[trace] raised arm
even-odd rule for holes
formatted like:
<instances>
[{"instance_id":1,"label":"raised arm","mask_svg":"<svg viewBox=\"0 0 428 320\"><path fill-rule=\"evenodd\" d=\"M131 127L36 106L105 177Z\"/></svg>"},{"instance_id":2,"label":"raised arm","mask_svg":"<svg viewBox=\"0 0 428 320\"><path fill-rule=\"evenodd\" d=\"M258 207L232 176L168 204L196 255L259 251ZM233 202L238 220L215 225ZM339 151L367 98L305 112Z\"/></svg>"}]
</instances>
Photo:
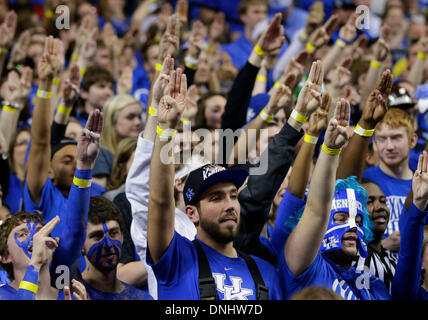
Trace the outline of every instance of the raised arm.
<instances>
[{"instance_id":1,"label":"raised arm","mask_svg":"<svg viewBox=\"0 0 428 320\"><path fill-rule=\"evenodd\" d=\"M329 122L322 147L322 151L319 156L312 176L307 203L300 221L290 235L284 249L285 259L291 272L296 276L304 272L313 262L317 255L328 224L335 185L336 177L335 172L338 166L340 150L349 138L347 130L350 118L350 107L349 102L343 99L338 99L334 116Z\"/></svg>"},{"instance_id":2,"label":"raised arm","mask_svg":"<svg viewBox=\"0 0 428 320\"><path fill-rule=\"evenodd\" d=\"M9 11L5 16L4 22L0 25L0 74L2 73L7 53L9 49L13 42L15 34L17 23L17 14L13 11Z\"/></svg>"},{"instance_id":3,"label":"raised arm","mask_svg":"<svg viewBox=\"0 0 428 320\"><path fill-rule=\"evenodd\" d=\"M148 219L147 235L149 252L153 263L158 262L169 245L174 235L175 208L174 193L174 163L172 153L173 139L175 129L180 119L185 107L185 100L187 93L187 83L186 76L182 74L181 68L176 71L172 71L170 77L169 94L163 96L160 102L158 110L158 123L157 132L152 159L150 165L150 189Z\"/></svg>"},{"instance_id":4,"label":"raised arm","mask_svg":"<svg viewBox=\"0 0 428 320\"><path fill-rule=\"evenodd\" d=\"M406 79L416 87L422 82L424 71L425 70L426 56L428 53L428 27L426 27L424 35L418 42L418 51L415 59L412 65L409 73L406 78Z\"/></svg>"},{"instance_id":5,"label":"raised arm","mask_svg":"<svg viewBox=\"0 0 428 320\"><path fill-rule=\"evenodd\" d=\"M50 141L51 134L50 99L52 94L51 89L52 82L58 63L57 53L57 48L56 44L59 40L50 36L45 39L45 44L43 54L39 62L38 67L39 87L35 104L31 132L32 138L30 150L28 159L26 175L26 181L31 198L34 203L39 203L41 196L41 192L48 176L50 161L51 148Z\"/></svg>"},{"instance_id":6,"label":"raised arm","mask_svg":"<svg viewBox=\"0 0 428 320\"><path fill-rule=\"evenodd\" d=\"M364 168L365 156L372 136L377 123L382 120L388 109L387 99L392 87L393 77L390 71L386 70L383 74L377 86L370 95L364 107L362 116L359 121L353 135L343 153L337 172L337 179L344 179L350 176L356 176L359 181L361 181Z\"/></svg>"},{"instance_id":7,"label":"raised arm","mask_svg":"<svg viewBox=\"0 0 428 320\"><path fill-rule=\"evenodd\" d=\"M427 216L428 194L428 153L425 151L420 155L417 169L414 174L412 183L413 199L406 221L402 227L401 234L401 241L398 260L394 278L392 284L391 294L393 299L421 299L419 293L421 289L421 273L422 261L421 254L424 237L424 221Z\"/></svg>"},{"instance_id":8,"label":"raised arm","mask_svg":"<svg viewBox=\"0 0 428 320\"><path fill-rule=\"evenodd\" d=\"M78 138L77 151L77 163L73 181L67 202L65 227L61 235L61 241L54 255L54 265L65 265L69 267L79 258L85 241L90 198L90 189L92 174L92 170L99 152L104 119L102 113L98 109L91 112L85 127Z\"/></svg>"}]
</instances>

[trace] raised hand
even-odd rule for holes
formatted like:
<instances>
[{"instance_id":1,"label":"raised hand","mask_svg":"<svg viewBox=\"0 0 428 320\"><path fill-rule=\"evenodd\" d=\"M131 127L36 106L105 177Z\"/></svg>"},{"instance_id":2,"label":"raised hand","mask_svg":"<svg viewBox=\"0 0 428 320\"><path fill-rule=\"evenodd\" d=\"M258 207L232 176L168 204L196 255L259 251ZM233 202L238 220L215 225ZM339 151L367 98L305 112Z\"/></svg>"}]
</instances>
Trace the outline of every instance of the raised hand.
<instances>
[{"instance_id":1,"label":"raised hand","mask_svg":"<svg viewBox=\"0 0 428 320\"><path fill-rule=\"evenodd\" d=\"M214 15L214 18L208 29L208 38L210 42L214 42L219 40L225 29L225 17L224 13L220 11Z\"/></svg>"},{"instance_id":2,"label":"raised hand","mask_svg":"<svg viewBox=\"0 0 428 320\"><path fill-rule=\"evenodd\" d=\"M176 15L168 16L166 31L162 35L160 41L160 50L159 58L164 59L168 55L174 58L177 54L179 49L179 36L180 24L179 19Z\"/></svg>"},{"instance_id":3,"label":"raised hand","mask_svg":"<svg viewBox=\"0 0 428 320\"><path fill-rule=\"evenodd\" d=\"M425 211L428 203L428 155L425 150L419 157L417 169L414 174L412 182L413 200L414 205L421 211Z\"/></svg>"},{"instance_id":4,"label":"raised hand","mask_svg":"<svg viewBox=\"0 0 428 320\"><path fill-rule=\"evenodd\" d=\"M305 31L307 35L311 34L315 29L321 25L324 19L325 14L323 8L323 3L321 2L315 2L310 8L309 14L307 18L306 23Z\"/></svg>"},{"instance_id":5,"label":"raised hand","mask_svg":"<svg viewBox=\"0 0 428 320\"><path fill-rule=\"evenodd\" d=\"M13 11L9 11L6 15L4 21L0 26L0 49L9 49L9 48L12 44L15 35L17 23L17 16L15 12Z\"/></svg>"},{"instance_id":6,"label":"raised hand","mask_svg":"<svg viewBox=\"0 0 428 320\"><path fill-rule=\"evenodd\" d=\"M173 70L174 68L174 58L170 57L171 56L166 56L163 61L162 67L160 73L153 86L152 91L152 100L153 98L152 104L158 105L163 95L167 94L167 87L169 83L169 76Z\"/></svg>"},{"instance_id":7,"label":"raised hand","mask_svg":"<svg viewBox=\"0 0 428 320\"><path fill-rule=\"evenodd\" d=\"M40 60L38 64L38 76L40 80L52 80L57 70L60 63L59 50L60 42L61 40L53 38L54 37L50 36L45 39L44 49Z\"/></svg>"},{"instance_id":8,"label":"raised hand","mask_svg":"<svg viewBox=\"0 0 428 320\"><path fill-rule=\"evenodd\" d=\"M187 26L188 20L188 10L189 6L188 4L188 0L179 0L177 1L176 10L176 14L178 18L178 20L180 24L180 29L181 29Z\"/></svg>"},{"instance_id":9,"label":"raised hand","mask_svg":"<svg viewBox=\"0 0 428 320\"><path fill-rule=\"evenodd\" d=\"M266 106L266 111L270 114L276 114L279 110L283 108L287 108L291 107L293 100L293 96L291 87L295 80L294 74L289 74L286 78L283 84L280 84L279 87L274 90L268 103Z\"/></svg>"},{"instance_id":10,"label":"raised hand","mask_svg":"<svg viewBox=\"0 0 428 320\"><path fill-rule=\"evenodd\" d=\"M79 169L92 169L99 152L101 143L101 137L103 129L104 118L103 113L96 109L90 113L88 120L85 127L82 132L78 138L77 151L77 155L78 163L77 165Z\"/></svg>"},{"instance_id":11,"label":"raised hand","mask_svg":"<svg viewBox=\"0 0 428 320\"><path fill-rule=\"evenodd\" d=\"M378 83L377 87L372 91L367 99L366 103L364 107L362 116L359 122L361 126L365 129L374 129L377 123L382 120L388 109L388 97L391 91L393 82L393 77L389 69L385 70L382 75L382 76Z\"/></svg>"},{"instance_id":12,"label":"raised hand","mask_svg":"<svg viewBox=\"0 0 428 320\"><path fill-rule=\"evenodd\" d=\"M193 84L188 88L186 99L185 109L183 112L182 117L189 120L196 116L198 110L197 103L200 97L199 96L197 85Z\"/></svg>"},{"instance_id":13,"label":"raised hand","mask_svg":"<svg viewBox=\"0 0 428 320\"><path fill-rule=\"evenodd\" d=\"M310 35L308 43L312 45L317 49L326 44L327 44L330 39L332 35L339 25L339 20L338 16L334 14L324 23L324 25L318 28Z\"/></svg>"},{"instance_id":14,"label":"raised hand","mask_svg":"<svg viewBox=\"0 0 428 320\"><path fill-rule=\"evenodd\" d=\"M75 279L72 279L71 282L72 282L72 286L74 290L73 295L74 296L76 300L88 300L87 292L85 286L80 282ZM65 300L72 300L70 288L67 286L64 287L64 292Z\"/></svg>"},{"instance_id":15,"label":"raised hand","mask_svg":"<svg viewBox=\"0 0 428 320\"><path fill-rule=\"evenodd\" d=\"M53 238L49 236L55 226L59 223L60 219L58 216L56 216L40 229L33 237L33 244L32 253L30 261L30 264L34 266L36 269L40 270L41 267L49 263L52 257L53 253L58 246L59 238Z\"/></svg>"},{"instance_id":16,"label":"raised hand","mask_svg":"<svg viewBox=\"0 0 428 320\"><path fill-rule=\"evenodd\" d=\"M197 20L193 23L191 34L189 40L189 55L194 59L198 59L200 53L203 48L204 40L204 38L206 34L206 29L204 25L201 21Z\"/></svg>"},{"instance_id":17,"label":"raised hand","mask_svg":"<svg viewBox=\"0 0 428 320\"><path fill-rule=\"evenodd\" d=\"M281 48L285 41L284 28L281 23L282 15L281 13L276 13L265 32L261 36L257 42L260 48L266 52L271 52Z\"/></svg>"},{"instance_id":18,"label":"raised hand","mask_svg":"<svg viewBox=\"0 0 428 320\"><path fill-rule=\"evenodd\" d=\"M320 105L321 101L321 89L323 78L323 69L321 61L319 60L313 62L311 68L308 79L303 86L299 94L295 109L299 113L307 117Z\"/></svg>"},{"instance_id":19,"label":"raised hand","mask_svg":"<svg viewBox=\"0 0 428 320\"><path fill-rule=\"evenodd\" d=\"M306 131L308 135L319 137L323 129L327 128L328 120L328 115L331 103L331 99L329 93L324 93L322 99L321 106L311 115L309 119L307 131Z\"/></svg>"},{"instance_id":20,"label":"raised hand","mask_svg":"<svg viewBox=\"0 0 428 320\"><path fill-rule=\"evenodd\" d=\"M80 85L80 75L79 68L76 64L72 64L69 70L69 76L67 80L65 82L63 89L62 97L64 102L65 107L72 107L76 100L78 99L80 92L79 83Z\"/></svg>"},{"instance_id":21,"label":"raised hand","mask_svg":"<svg viewBox=\"0 0 428 320\"><path fill-rule=\"evenodd\" d=\"M332 85L335 89L340 90L342 90L344 86L348 84L350 82L351 78L351 73L350 69L352 64L352 57L348 55L335 70L333 74Z\"/></svg>"},{"instance_id":22,"label":"raised hand","mask_svg":"<svg viewBox=\"0 0 428 320\"><path fill-rule=\"evenodd\" d=\"M345 25L340 29L339 33L339 37L344 40L348 42L352 42L355 39L357 30L355 25L357 17L359 17L355 14L352 14L348 19Z\"/></svg>"},{"instance_id":23,"label":"raised hand","mask_svg":"<svg viewBox=\"0 0 428 320\"><path fill-rule=\"evenodd\" d=\"M182 73L181 69L179 67L176 71L172 71L170 76L169 93L161 98L160 103L158 109L158 121L159 125L165 128L169 128L174 129L177 125L180 119L185 108L185 104L187 93L187 82L186 75Z\"/></svg>"},{"instance_id":24,"label":"raised hand","mask_svg":"<svg viewBox=\"0 0 428 320\"><path fill-rule=\"evenodd\" d=\"M338 149L342 147L349 139L349 134L348 129L350 118L350 105L348 101L342 98L337 100L335 112L333 118L329 121L325 135L324 144L329 148L334 149Z\"/></svg>"},{"instance_id":25,"label":"raised hand","mask_svg":"<svg viewBox=\"0 0 428 320\"><path fill-rule=\"evenodd\" d=\"M124 93L126 93L130 94L132 89L133 81L133 69L130 67L125 67L122 71L118 83L118 90L117 90L119 94Z\"/></svg>"}]
</instances>

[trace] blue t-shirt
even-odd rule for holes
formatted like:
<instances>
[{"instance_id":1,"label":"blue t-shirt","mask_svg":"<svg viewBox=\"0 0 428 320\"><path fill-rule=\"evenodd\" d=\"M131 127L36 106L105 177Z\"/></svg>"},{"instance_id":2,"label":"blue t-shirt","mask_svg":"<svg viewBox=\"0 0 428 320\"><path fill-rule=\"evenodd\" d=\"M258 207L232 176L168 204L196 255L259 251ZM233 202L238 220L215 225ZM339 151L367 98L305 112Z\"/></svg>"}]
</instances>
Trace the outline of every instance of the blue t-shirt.
<instances>
[{"instance_id":1,"label":"blue t-shirt","mask_svg":"<svg viewBox=\"0 0 428 320\"><path fill-rule=\"evenodd\" d=\"M385 231L384 238L388 237L391 233L395 231L399 231L399 221L401 212L408 194L411 188L412 180L404 180L395 178L390 176L386 174L381 170L379 166L371 167L365 170L363 174L363 178L369 179L375 182L381 189L384 193L386 197L387 204L390 210L390 217L388 225Z\"/></svg>"},{"instance_id":2,"label":"blue t-shirt","mask_svg":"<svg viewBox=\"0 0 428 320\"><path fill-rule=\"evenodd\" d=\"M290 298L292 295L309 286L315 286L324 287L330 289L346 300L391 300L390 295L384 283L377 278L367 273L363 270L357 272L353 266L348 271L335 264L319 252L313 263L301 274L296 277L290 271L283 255L281 257L280 263L278 267L279 273L282 279L286 294L286 298Z\"/></svg>"},{"instance_id":3,"label":"blue t-shirt","mask_svg":"<svg viewBox=\"0 0 428 320\"><path fill-rule=\"evenodd\" d=\"M42 190L40 202L36 204L32 201L27 184L25 184L24 191L24 209L29 212L34 213L37 211L42 211L42 217L45 222L49 221L57 215L60 217L60 223L55 227L51 233L52 237L60 237L62 233L66 221L65 217L67 205L67 199L53 184L50 178L48 177ZM102 195L106 189L94 183L91 186L90 196Z\"/></svg>"},{"instance_id":4,"label":"blue t-shirt","mask_svg":"<svg viewBox=\"0 0 428 320\"><path fill-rule=\"evenodd\" d=\"M9 205L12 214L14 214L20 211L22 211L23 203L23 185L22 183L15 174L11 171L9 173L9 183L7 196L4 198L4 202Z\"/></svg>"},{"instance_id":5,"label":"blue t-shirt","mask_svg":"<svg viewBox=\"0 0 428 320\"><path fill-rule=\"evenodd\" d=\"M86 289L88 296L92 300L154 300L150 295L147 290L140 290L134 287L123 282L121 282L125 287L125 289L119 293L103 292L92 287L87 282L83 280L83 283Z\"/></svg>"},{"instance_id":6,"label":"blue t-shirt","mask_svg":"<svg viewBox=\"0 0 428 320\"><path fill-rule=\"evenodd\" d=\"M147 262L152 268L157 279L158 293L159 300L201 300L198 280L199 270L197 249L191 241L175 232L174 236L168 248L157 263L153 264L148 253L147 256ZM205 253L214 279L216 283L218 296L219 300L257 300L255 284L246 264L244 259L240 257L232 258L223 255L200 241L196 238L200 243ZM278 275L274 267L267 262L257 257L252 256L256 263L264 280L265 284L269 289L269 298L273 300L281 300L283 297Z\"/></svg>"}]
</instances>

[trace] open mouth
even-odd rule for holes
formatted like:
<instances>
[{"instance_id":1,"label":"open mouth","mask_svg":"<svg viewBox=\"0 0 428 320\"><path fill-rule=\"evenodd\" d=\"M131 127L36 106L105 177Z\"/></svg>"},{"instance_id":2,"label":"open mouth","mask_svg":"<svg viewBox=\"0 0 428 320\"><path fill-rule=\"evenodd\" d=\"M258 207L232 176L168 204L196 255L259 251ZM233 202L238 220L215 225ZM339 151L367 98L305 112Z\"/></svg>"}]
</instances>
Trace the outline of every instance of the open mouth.
<instances>
[{"instance_id":1,"label":"open mouth","mask_svg":"<svg viewBox=\"0 0 428 320\"><path fill-rule=\"evenodd\" d=\"M372 220L373 222L378 224L382 224L387 222L387 215L383 213L379 213L375 215L374 214Z\"/></svg>"}]
</instances>

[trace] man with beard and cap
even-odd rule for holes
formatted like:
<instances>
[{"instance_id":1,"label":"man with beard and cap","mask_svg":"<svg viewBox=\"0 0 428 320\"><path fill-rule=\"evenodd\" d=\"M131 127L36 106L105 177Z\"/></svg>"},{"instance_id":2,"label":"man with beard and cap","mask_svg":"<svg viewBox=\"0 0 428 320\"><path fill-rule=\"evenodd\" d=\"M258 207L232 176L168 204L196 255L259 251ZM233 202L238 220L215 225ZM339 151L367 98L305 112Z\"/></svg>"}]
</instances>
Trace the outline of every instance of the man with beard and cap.
<instances>
[{"instance_id":1,"label":"man with beard and cap","mask_svg":"<svg viewBox=\"0 0 428 320\"><path fill-rule=\"evenodd\" d=\"M391 299L383 282L363 270L358 272L350 264L360 256L367 256L367 250L364 241L369 241L370 235L369 221L366 206L367 194L354 178L336 181L336 172L342 147L349 139L348 129L350 117L350 107L349 102L343 99L338 99L334 116L329 122L322 147L312 176L306 205L299 221L287 240L279 267L279 273L282 278L287 298L307 286L318 286L330 288L344 299L349 300L364 300Z\"/></svg>"},{"instance_id":2,"label":"man with beard and cap","mask_svg":"<svg viewBox=\"0 0 428 320\"><path fill-rule=\"evenodd\" d=\"M175 205L174 200L174 165L168 150L173 147L172 139L175 134L175 130L184 109L187 92L186 76L181 74L181 69L171 72L169 93L163 96L158 107L157 134L150 166L150 191L148 209L147 240L147 264L152 268L157 280L158 299L215 300L228 300L283 299L277 272L274 267L262 259L244 254L233 247L233 240L238 234L240 218L240 205L238 199L238 189L242 186L248 175L247 170L237 169L227 169L219 165L208 164L190 172L183 190L186 214L199 220L196 237L193 242L177 233L174 228Z\"/></svg>"}]
</instances>

